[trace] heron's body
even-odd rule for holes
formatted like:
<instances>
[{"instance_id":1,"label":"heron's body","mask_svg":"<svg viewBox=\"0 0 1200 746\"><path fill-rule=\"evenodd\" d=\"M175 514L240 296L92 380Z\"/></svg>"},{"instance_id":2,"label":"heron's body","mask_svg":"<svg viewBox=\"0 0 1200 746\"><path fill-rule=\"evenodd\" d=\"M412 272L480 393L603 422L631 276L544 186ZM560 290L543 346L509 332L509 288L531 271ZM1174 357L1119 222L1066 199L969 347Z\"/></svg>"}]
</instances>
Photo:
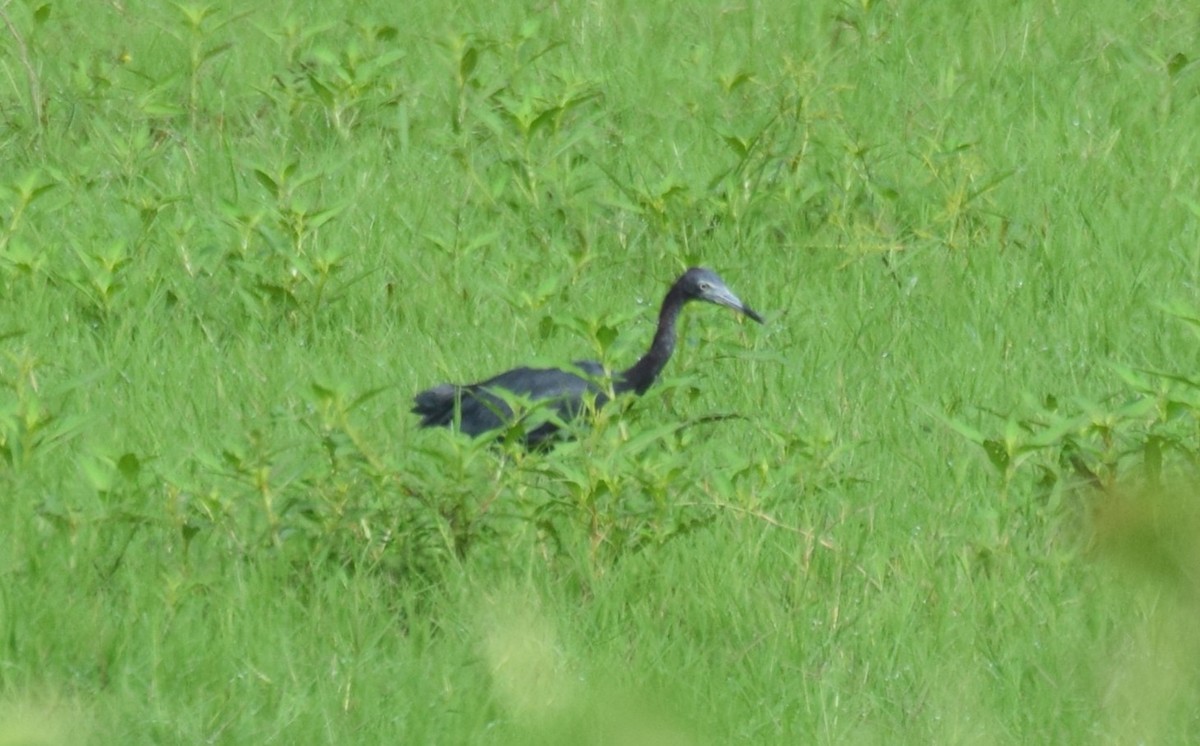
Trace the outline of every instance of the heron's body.
<instances>
[{"instance_id":1,"label":"heron's body","mask_svg":"<svg viewBox=\"0 0 1200 746\"><path fill-rule=\"evenodd\" d=\"M605 375L602 366L594 361L576 361L573 366L588 377L561 369L520 367L475 384L464 385L444 384L419 393L415 398L414 412L422 416L421 427L453 426L457 412L459 430L467 435L476 436L508 426L515 417L510 401L515 398L546 403L557 417L566 423L578 416L585 403L590 397L596 407L602 406L608 397L598 382ZM534 446L556 432L559 426L547 420L525 434L525 441Z\"/></svg>"},{"instance_id":2,"label":"heron's body","mask_svg":"<svg viewBox=\"0 0 1200 746\"><path fill-rule=\"evenodd\" d=\"M632 391L640 396L653 384L673 353L676 336L675 326L681 308L690 300L701 300L731 307L762 323L761 317L737 298L711 269L691 268L676 280L663 301L655 336L649 350L631 367L608 380L608 374L598 362L576 361L572 370L520 367L474 384L443 384L416 394L413 411L422 417L421 427L456 425L461 432L473 436L505 428L523 415L513 410L512 402L522 400L545 405L555 417L536 422L523 435L526 444L537 445L557 433L560 423L572 421L589 405L598 408L607 402L610 390L614 395Z\"/></svg>"}]
</instances>

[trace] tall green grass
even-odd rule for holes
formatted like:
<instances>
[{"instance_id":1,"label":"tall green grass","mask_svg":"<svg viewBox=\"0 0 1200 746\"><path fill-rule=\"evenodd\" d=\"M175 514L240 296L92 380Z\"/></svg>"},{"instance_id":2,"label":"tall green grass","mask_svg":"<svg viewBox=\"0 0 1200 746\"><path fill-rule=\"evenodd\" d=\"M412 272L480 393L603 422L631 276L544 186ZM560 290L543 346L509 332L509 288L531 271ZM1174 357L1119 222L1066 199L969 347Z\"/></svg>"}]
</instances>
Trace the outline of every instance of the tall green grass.
<instances>
[{"instance_id":1,"label":"tall green grass","mask_svg":"<svg viewBox=\"0 0 1200 746\"><path fill-rule=\"evenodd\" d=\"M863 1L705 5L286 3L71 4L20 0L0 9L0 589L0 741L16 743L559 743L1186 742L1197 726L1196 613L1197 297L1200 257L1199 18L1188 3L1024 2L971 6ZM610 407L574 441L543 455L415 428L408 398L429 384L475 379L515 365L592 357L627 365L648 342L666 283L689 264L714 266L769 322L755 329L713 308L688 308L679 349L659 386L641 400Z\"/></svg>"}]
</instances>

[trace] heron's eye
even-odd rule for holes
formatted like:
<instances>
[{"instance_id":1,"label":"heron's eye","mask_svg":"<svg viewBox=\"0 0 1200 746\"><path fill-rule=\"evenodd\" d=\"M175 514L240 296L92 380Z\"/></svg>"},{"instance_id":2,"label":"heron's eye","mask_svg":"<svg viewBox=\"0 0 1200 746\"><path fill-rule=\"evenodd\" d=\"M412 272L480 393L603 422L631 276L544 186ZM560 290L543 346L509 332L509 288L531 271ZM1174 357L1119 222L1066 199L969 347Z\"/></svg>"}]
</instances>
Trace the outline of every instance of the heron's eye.
<instances>
[{"instance_id":1,"label":"heron's eye","mask_svg":"<svg viewBox=\"0 0 1200 746\"><path fill-rule=\"evenodd\" d=\"M699 285L700 291L705 292L712 290L712 285L706 281L702 281Z\"/></svg>"}]
</instances>

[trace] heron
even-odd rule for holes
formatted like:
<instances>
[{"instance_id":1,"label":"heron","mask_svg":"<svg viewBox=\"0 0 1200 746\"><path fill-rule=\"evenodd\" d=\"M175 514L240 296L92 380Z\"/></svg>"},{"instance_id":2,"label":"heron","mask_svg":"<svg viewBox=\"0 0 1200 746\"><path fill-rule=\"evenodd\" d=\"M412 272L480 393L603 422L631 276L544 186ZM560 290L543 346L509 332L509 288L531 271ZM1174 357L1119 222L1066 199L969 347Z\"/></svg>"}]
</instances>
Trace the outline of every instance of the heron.
<instances>
[{"instance_id":1,"label":"heron","mask_svg":"<svg viewBox=\"0 0 1200 746\"><path fill-rule=\"evenodd\" d=\"M519 367L479 382L468 384L442 384L415 394L413 412L421 417L420 427L456 426L459 431L473 437L507 428L521 421L520 401L547 406L551 417L524 432L521 439L527 447L538 447L558 435L562 425L576 419L589 406L598 409L614 396L630 392L640 396L646 392L657 379L673 353L676 342L676 323L683 306L693 300L729 307L761 324L764 319L735 295L715 272L708 268L692 267L677 278L663 299L654 336L649 349L630 367L612 376L599 362L584 360L574 362L569 369Z\"/></svg>"}]
</instances>

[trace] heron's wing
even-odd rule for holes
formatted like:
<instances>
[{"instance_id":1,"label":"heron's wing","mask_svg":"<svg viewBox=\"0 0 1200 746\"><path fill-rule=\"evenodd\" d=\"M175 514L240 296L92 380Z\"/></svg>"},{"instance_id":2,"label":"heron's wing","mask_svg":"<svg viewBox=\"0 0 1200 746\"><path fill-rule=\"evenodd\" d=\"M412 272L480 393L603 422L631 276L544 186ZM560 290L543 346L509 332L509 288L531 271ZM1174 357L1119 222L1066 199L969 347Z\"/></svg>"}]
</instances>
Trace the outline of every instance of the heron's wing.
<instances>
[{"instance_id":1,"label":"heron's wing","mask_svg":"<svg viewBox=\"0 0 1200 746\"><path fill-rule=\"evenodd\" d=\"M487 422L486 430L500 426L500 419L511 420L513 414L510 403L513 398L524 398L536 405L541 404L547 408L546 414L553 413L559 420L570 421L579 415L586 402L599 400L602 390L591 378L604 374L600 364L589 362L577 363L573 365L579 372L554 368L537 369L524 367L512 370L470 387L472 400L496 417L495 421L481 412L472 414L481 422ZM548 421L528 434L531 439L536 440L546 437L559 427ZM469 408L464 400L462 417L465 431Z\"/></svg>"}]
</instances>

